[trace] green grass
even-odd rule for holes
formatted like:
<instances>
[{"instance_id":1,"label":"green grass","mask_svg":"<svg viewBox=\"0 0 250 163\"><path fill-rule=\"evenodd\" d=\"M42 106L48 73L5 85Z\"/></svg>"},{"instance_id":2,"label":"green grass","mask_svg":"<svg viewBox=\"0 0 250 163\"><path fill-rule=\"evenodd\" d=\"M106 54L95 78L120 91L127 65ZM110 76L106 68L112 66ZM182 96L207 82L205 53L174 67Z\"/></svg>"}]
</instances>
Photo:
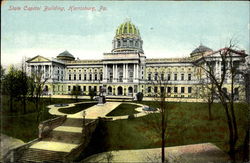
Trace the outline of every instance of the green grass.
<instances>
[{"instance_id":1,"label":"green grass","mask_svg":"<svg viewBox=\"0 0 250 163\"><path fill-rule=\"evenodd\" d=\"M96 102L92 102L94 103L89 103L77 104L73 107L67 108L60 108L59 111L63 113L70 114L74 114L81 111L86 109L97 104Z\"/></svg>"},{"instance_id":2,"label":"green grass","mask_svg":"<svg viewBox=\"0 0 250 163\"><path fill-rule=\"evenodd\" d=\"M107 116L118 116L129 115L139 113L139 112L134 109L140 107L137 105L125 103L122 103L109 113L108 112Z\"/></svg>"},{"instance_id":3,"label":"green grass","mask_svg":"<svg viewBox=\"0 0 250 163\"><path fill-rule=\"evenodd\" d=\"M170 103L169 105L167 134L166 132L167 140L165 146L173 146L212 142L226 152L228 151L228 132L227 123L224 110L220 104L213 104L212 112L213 116L213 120L208 120L208 112L207 105L202 103ZM133 119L101 122L101 125L95 133L89 147L89 151L100 152L112 150L133 149L139 149L161 147L160 131L154 126L160 118L159 112L154 114L150 114L146 116ZM247 121L246 106L245 104L236 104L235 107L238 127L239 137L237 148L243 144L243 139L245 135L244 129ZM155 108L160 107L154 102L141 102L144 104Z\"/></svg>"},{"instance_id":4,"label":"green grass","mask_svg":"<svg viewBox=\"0 0 250 163\"><path fill-rule=\"evenodd\" d=\"M30 141L38 137L38 127L39 123L45 120L56 117L49 114L48 111L47 105L61 103L72 103L76 101L73 99L56 99L58 98L53 99L45 98L41 99L41 110L39 118L37 123L37 117L38 113L36 112L34 103L32 101L28 101L27 104L27 113L23 115L23 111L22 104L18 101L14 101L14 112L10 112L9 108L8 101L9 100L7 96L2 96L1 117L0 119L1 121L0 125L1 133L6 134L6 135L20 139L26 142Z\"/></svg>"}]
</instances>

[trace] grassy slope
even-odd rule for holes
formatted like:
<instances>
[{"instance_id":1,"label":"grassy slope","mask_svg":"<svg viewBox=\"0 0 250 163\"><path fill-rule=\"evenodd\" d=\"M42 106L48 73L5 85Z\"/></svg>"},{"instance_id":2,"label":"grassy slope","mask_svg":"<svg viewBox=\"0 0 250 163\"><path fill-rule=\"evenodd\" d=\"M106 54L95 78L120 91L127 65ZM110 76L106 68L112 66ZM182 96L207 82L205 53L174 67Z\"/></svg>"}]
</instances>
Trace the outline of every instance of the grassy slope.
<instances>
[{"instance_id":1,"label":"grassy slope","mask_svg":"<svg viewBox=\"0 0 250 163\"><path fill-rule=\"evenodd\" d=\"M22 105L19 101L14 101L14 106L15 112L11 113L10 111L9 113L8 97L4 96L3 96L2 100L1 117L1 121L0 125L1 133L23 140L25 142L27 142L37 138L38 134L38 123L56 116L49 115L47 105L59 103L70 103L75 102L75 100L69 99L50 99L52 100L46 98L41 100L41 112L39 122L37 122L37 113L35 110L35 106L33 102L28 102L27 105L27 114L23 114Z\"/></svg>"},{"instance_id":2,"label":"grassy slope","mask_svg":"<svg viewBox=\"0 0 250 163\"><path fill-rule=\"evenodd\" d=\"M97 104L98 103L94 102L92 103L86 103L80 104L76 104L76 106L68 108L63 108L59 109L60 112L68 114L74 114L78 112L86 109Z\"/></svg>"},{"instance_id":3,"label":"grassy slope","mask_svg":"<svg viewBox=\"0 0 250 163\"><path fill-rule=\"evenodd\" d=\"M139 112L134 109L139 107L140 106L126 103L123 103L121 104L109 113L108 112L107 116L116 116L129 115L134 114Z\"/></svg>"},{"instance_id":4,"label":"grassy slope","mask_svg":"<svg viewBox=\"0 0 250 163\"><path fill-rule=\"evenodd\" d=\"M168 119L167 138L166 146L172 146L189 144L211 142L219 146L222 150L227 151L228 147L227 143L228 139L228 130L224 110L220 104L214 104L212 112L213 114L213 121L208 121L208 111L206 104L198 103L170 103L170 110ZM102 129L94 134L92 145L97 147L95 140L97 139L101 139L101 145L103 148L98 150L104 151L123 149L136 149L147 148L160 147L161 143L160 138L160 132L155 132L155 127L152 125L155 119L159 119L159 114L151 114L144 117L128 120L120 120L108 122L103 122ZM244 112L245 104L236 104L236 113L238 125L239 137L238 145L243 144L244 132L244 123L247 119ZM159 107L153 102L143 102L143 103L152 107Z\"/></svg>"}]
</instances>

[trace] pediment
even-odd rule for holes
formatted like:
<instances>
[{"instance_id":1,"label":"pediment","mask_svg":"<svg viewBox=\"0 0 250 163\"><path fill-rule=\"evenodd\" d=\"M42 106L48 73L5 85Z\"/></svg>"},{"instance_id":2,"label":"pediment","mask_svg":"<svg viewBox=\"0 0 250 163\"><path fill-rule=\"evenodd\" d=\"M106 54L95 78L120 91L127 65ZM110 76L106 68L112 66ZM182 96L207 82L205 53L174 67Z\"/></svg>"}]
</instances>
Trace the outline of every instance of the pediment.
<instances>
[{"instance_id":1,"label":"pediment","mask_svg":"<svg viewBox=\"0 0 250 163\"><path fill-rule=\"evenodd\" d=\"M32 58L27 61L27 62L31 63L32 62L48 62L52 60L46 58L42 56L38 56L40 55L37 56Z\"/></svg>"}]
</instances>

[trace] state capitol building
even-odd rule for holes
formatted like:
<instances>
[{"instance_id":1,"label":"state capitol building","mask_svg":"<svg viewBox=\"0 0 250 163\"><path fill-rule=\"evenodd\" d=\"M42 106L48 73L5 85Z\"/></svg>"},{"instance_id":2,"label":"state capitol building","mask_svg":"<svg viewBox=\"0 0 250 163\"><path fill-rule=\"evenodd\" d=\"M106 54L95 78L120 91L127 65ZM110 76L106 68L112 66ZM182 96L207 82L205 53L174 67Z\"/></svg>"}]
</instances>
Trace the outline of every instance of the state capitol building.
<instances>
[{"instance_id":1,"label":"state capitol building","mask_svg":"<svg viewBox=\"0 0 250 163\"><path fill-rule=\"evenodd\" d=\"M56 56L56 58L47 58L39 55L27 60L29 73L42 72L42 78L47 80L43 89L47 94L56 95L71 94L71 90L80 90L82 95L88 95L89 91L93 90L98 94L101 88L105 88L106 94L108 96L134 96L137 92L142 92L144 96L152 97L155 93L165 91L168 98L177 99L185 99L185 101L191 101L195 99L201 99L200 90L202 85L197 75L201 70L193 65L194 62L203 62L199 59L204 55L215 59L214 64L215 72L219 77L221 73L221 61L217 54L224 49L220 49L215 51L205 46L201 45L192 51L188 57L182 58L160 58L148 59L144 53L143 46L143 42L138 28L129 21L123 23L116 29L114 38L112 42L112 48L111 52L103 53L103 58L99 60L76 60L74 56L69 52L65 51ZM234 55L234 62L240 64L244 59L246 55L244 51L233 51ZM238 86L234 93L240 98L239 93ZM228 89L227 84L224 89Z\"/></svg>"}]
</instances>

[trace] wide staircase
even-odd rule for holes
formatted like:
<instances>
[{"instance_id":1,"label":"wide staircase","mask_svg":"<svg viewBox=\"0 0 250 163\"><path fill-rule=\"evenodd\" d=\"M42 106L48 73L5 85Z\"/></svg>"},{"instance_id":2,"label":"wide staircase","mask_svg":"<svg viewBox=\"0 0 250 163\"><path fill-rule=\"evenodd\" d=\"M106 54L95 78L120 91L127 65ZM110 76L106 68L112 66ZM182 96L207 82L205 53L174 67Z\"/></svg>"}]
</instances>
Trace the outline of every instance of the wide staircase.
<instances>
[{"instance_id":1,"label":"wide staircase","mask_svg":"<svg viewBox=\"0 0 250 163\"><path fill-rule=\"evenodd\" d=\"M36 143L43 142L48 142L48 149L42 149L39 147L33 147L33 145L28 148L29 149L24 150L18 162L46 162L50 163L59 162L63 162L63 158L71 151L66 151L68 152L52 149L50 151L49 147L50 143L68 144L79 145L81 142L82 136L82 132L74 132L76 131L71 132L71 130L67 131L68 130L62 131L57 131L56 128L55 129L51 131L47 137L42 139ZM78 129L82 128L83 124L83 120L81 119L75 119L67 118L64 123L60 126L58 127L77 127ZM88 122L88 119L84 121Z\"/></svg>"},{"instance_id":2,"label":"wide staircase","mask_svg":"<svg viewBox=\"0 0 250 163\"><path fill-rule=\"evenodd\" d=\"M62 152L54 151L44 150L28 148L23 154L20 160L18 161L23 162L46 162L50 163L58 162L62 162L62 158L68 153L66 152Z\"/></svg>"}]
</instances>

